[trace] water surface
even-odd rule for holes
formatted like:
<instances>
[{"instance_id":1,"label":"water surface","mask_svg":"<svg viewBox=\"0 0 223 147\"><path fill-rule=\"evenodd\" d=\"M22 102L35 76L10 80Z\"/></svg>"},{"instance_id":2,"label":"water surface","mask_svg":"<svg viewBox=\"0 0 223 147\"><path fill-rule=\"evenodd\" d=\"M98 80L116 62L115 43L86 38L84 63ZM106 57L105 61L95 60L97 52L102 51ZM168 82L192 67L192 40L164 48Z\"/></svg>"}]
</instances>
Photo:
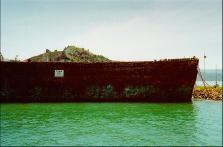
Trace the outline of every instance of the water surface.
<instances>
[{"instance_id":1,"label":"water surface","mask_svg":"<svg viewBox=\"0 0 223 147\"><path fill-rule=\"evenodd\" d=\"M216 85L216 81L205 81L208 85L205 86L215 86ZM203 82L201 81L196 81L196 85L199 86L204 86ZM220 86L222 86L222 81L217 81L217 84Z\"/></svg>"},{"instance_id":2,"label":"water surface","mask_svg":"<svg viewBox=\"0 0 223 147\"><path fill-rule=\"evenodd\" d=\"M169 145L222 145L222 101L195 100L192 104L167 104L145 103L86 103L38 104L1 104L1 145L85 145Z\"/></svg>"}]
</instances>

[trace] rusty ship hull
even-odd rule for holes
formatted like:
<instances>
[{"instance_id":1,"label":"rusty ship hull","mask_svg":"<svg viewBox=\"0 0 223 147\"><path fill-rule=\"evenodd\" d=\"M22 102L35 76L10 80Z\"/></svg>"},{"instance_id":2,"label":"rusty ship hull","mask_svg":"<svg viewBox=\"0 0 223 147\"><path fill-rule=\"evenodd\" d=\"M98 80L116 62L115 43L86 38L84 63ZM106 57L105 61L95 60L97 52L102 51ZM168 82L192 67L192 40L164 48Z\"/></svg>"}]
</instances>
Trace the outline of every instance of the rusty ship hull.
<instances>
[{"instance_id":1,"label":"rusty ship hull","mask_svg":"<svg viewBox=\"0 0 223 147\"><path fill-rule=\"evenodd\" d=\"M198 59L194 58L187 58L185 59L172 59L156 61L134 62L119 62L97 63L82 63L60 62L0 62L0 98L1 102L191 102L192 92L196 79L197 73Z\"/></svg>"}]
</instances>

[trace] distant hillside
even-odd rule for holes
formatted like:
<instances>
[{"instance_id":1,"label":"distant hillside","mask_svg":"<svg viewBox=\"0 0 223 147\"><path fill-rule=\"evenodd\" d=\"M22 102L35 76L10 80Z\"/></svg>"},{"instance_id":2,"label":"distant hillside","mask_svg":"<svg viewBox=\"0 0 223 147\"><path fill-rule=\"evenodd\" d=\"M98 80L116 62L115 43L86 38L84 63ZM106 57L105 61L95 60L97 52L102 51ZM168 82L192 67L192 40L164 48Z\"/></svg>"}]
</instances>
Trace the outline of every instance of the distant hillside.
<instances>
[{"instance_id":1,"label":"distant hillside","mask_svg":"<svg viewBox=\"0 0 223 147\"><path fill-rule=\"evenodd\" d=\"M32 57L28 59L26 59L35 62L111 62L111 60L101 55L96 55L92 53L88 50L74 46L66 46L63 51L58 51L56 50L51 52L51 51L47 49L45 53Z\"/></svg>"}]
</instances>

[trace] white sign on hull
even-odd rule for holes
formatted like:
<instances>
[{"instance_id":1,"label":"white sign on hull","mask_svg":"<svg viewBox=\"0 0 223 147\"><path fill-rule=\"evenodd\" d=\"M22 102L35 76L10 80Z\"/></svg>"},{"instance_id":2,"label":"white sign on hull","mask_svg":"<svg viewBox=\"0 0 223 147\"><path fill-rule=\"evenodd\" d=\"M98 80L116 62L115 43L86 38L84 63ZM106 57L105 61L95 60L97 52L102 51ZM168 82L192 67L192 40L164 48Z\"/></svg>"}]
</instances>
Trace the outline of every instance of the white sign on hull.
<instances>
[{"instance_id":1,"label":"white sign on hull","mask_svg":"<svg viewBox=\"0 0 223 147\"><path fill-rule=\"evenodd\" d=\"M54 77L64 77L64 70L55 70L54 75Z\"/></svg>"}]
</instances>

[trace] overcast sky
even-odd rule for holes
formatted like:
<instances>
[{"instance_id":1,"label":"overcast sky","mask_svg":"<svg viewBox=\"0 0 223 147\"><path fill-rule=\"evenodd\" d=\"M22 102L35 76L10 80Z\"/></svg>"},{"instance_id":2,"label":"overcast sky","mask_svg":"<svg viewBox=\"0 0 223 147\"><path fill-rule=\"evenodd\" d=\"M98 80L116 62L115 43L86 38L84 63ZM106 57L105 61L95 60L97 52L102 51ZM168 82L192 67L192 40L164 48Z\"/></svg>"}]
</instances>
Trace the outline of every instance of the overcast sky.
<instances>
[{"instance_id":1,"label":"overcast sky","mask_svg":"<svg viewBox=\"0 0 223 147\"><path fill-rule=\"evenodd\" d=\"M215 68L216 63L220 69L222 66L222 0L1 0L1 47L2 53L5 58L14 58L17 54L21 60L43 53L45 49L56 50L61 50L68 45L73 45L89 49L92 53L100 54L114 60L130 61L137 60L151 60L165 58L172 58L191 57L196 56L200 58L201 68L203 67L203 55L205 51L207 56L206 65L207 68Z\"/></svg>"}]
</instances>

